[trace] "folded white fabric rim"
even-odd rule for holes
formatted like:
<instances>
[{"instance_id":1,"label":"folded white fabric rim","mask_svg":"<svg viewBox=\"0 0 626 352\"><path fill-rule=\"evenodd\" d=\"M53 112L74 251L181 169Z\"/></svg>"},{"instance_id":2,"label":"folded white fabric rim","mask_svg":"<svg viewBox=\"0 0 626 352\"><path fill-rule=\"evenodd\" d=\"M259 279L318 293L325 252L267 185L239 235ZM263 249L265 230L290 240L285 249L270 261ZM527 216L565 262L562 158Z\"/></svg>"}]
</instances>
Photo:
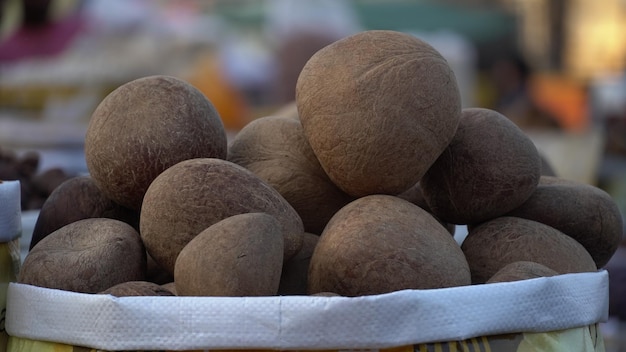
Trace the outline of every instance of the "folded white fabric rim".
<instances>
[{"instance_id":1,"label":"folded white fabric rim","mask_svg":"<svg viewBox=\"0 0 626 352\"><path fill-rule=\"evenodd\" d=\"M264 297L116 297L108 295L83 294L13 283L9 284L6 320L6 331L12 336L106 350L160 350L227 349L368 349L396 347L431 342L463 340L474 337L521 332L545 332L580 327L604 321L608 318L608 274L604 269L597 272L570 274L512 282L426 290L403 290L386 294L355 297L288 296Z\"/></svg>"}]
</instances>

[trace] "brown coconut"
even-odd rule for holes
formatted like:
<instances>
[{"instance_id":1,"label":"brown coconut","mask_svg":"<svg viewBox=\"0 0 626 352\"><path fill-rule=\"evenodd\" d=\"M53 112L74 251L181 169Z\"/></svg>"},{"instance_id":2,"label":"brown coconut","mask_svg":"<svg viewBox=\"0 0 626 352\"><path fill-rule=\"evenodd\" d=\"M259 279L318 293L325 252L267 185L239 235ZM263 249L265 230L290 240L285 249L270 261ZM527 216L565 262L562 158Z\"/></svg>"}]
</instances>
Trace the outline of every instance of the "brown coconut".
<instances>
[{"instance_id":1,"label":"brown coconut","mask_svg":"<svg viewBox=\"0 0 626 352\"><path fill-rule=\"evenodd\" d=\"M30 250L42 239L49 234L70 223L87 218L107 218L116 219L125 222L139 230L139 213L116 203L104 195L97 186L91 176L87 175L70 178L57 187L46 200L40 210L34 227L30 244Z\"/></svg>"},{"instance_id":2,"label":"brown coconut","mask_svg":"<svg viewBox=\"0 0 626 352\"><path fill-rule=\"evenodd\" d=\"M417 183L405 191L397 195L398 197L406 200L418 206L427 211L434 217L447 229L450 234L454 236L456 231L456 225L452 223L445 222L440 219L434 214L433 214L424 197L423 192L419 183Z\"/></svg>"},{"instance_id":3,"label":"brown coconut","mask_svg":"<svg viewBox=\"0 0 626 352\"><path fill-rule=\"evenodd\" d=\"M360 198L350 203L335 214L320 237L311 259L308 276L308 289L310 294L321 292L333 292L343 296L356 296L387 293L393 291L405 289L426 289L470 285L470 272L468 264L458 244L442 225L427 212L419 207L398 197L386 195L372 195Z\"/></svg>"},{"instance_id":4,"label":"brown coconut","mask_svg":"<svg viewBox=\"0 0 626 352\"><path fill-rule=\"evenodd\" d=\"M517 281L543 277L548 277L558 275L557 272L539 263L528 261L518 261L506 265L496 272L486 283L507 282Z\"/></svg>"},{"instance_id":5,"label":"brown coconut","mask_svg":"<svg viewBox=\"0 0 626 352\"><path fill-rule=\"evenodd\" d=\"M137 79L124 84L105 97L92 114L85 137L85 157L89 172L98 186L107 197L126 207L136 210L140 209L145 191L155 177L167 168L182 160L204 157L226 158L227 148L227 139L223 124L213 104L197 89L183 80L167 76L157 75Z\"/></svg>"},{"instance_id":6,"label":"brown coconut","mask_svg":"<svg viewBox=\"0 0 626 352\"><path fill-rule=\"evenodd\" d=\"M175 296L175 294L161 285L147 281L128 281L113 286L99 293L102 294L109 294L117 297L140 296Z\"/></svg>"},{"instance_id":7,"label":"brown coconut","mask_svg":"<svg viewBox=\"0 0 626 352\"><path fill-rule=\"evenodd\" d=\"M283 237L280 223L272 216L265 213L246 213L232 216L220 221L204 230L190 241L182 250L176 260L174 276L177 296L268 296L277 295L283 262Z\"/></svg>"},{"instance_id":8,"label":"brown coconut","mask_svg":"<svg viewBox=\"0 0 626 352\"><path fill-rule=\"evenodd\" d=\"M347 193L356 197L372 194L397 194L416 184L450 142L457 128L461 110L460 95L454 74L447 62L431 45L410 34L386 30L371 30L345 37L321 49L310 58L300 73L296 87L296 104L305 135L320 163L332 181Z\"/></svg>"},{"instance_id":9,"label":"brown coconut","mask_svg":"<svg viewBox=\"0 0 626 352\"><path fill-rule=\"evenodd\" d=\"M18 282L43 287L85 293L98 293L123 282L130 281L143 281L145 277L146 265L146 253L138 233L132 226L119 220L104 218L87 218L64 226L48 235L36 244L25 258L18 277Z\"/></svg>"},{"instance_id":10,"label":"brown coconut","mask_svg":"<svg viewBox=\"0 0 626 352\"><path fill-rule=\"evenodd\" d=\"M298 120L269 116L256 119L244 127L234 138L229 147L228 160L244 167L251 171L272 186L291 204L301 217L304 225L305 231L320 235L329 219L343 206L354 199L338 188L329 178L319 163L304 135L302 127Z\"/></svg>"},{"instance_id":11,"label":"brown coconut","mask_svg":"<svg viewBox=\"0 0 626 352\"><path fill-rule=\"evenodd\" d=\"M616 251L622 239L623 233L623 220L620 210L615 201L607 192L595 186L584 183L556 177L542 176L536 189L527 201L512 211L508 215L537 221L557 229L581 243L594 259L597 267L601 268L606 264Z\"/></svg>"},{"instance_id":12,"label":"brown coconut","mask_svg":"<svg viewBox=\"0 0 626 352\"><path fill-rule=\"evenodd\" d=\"M479 223L503 215L519 206L529 198L537 186L541 171L541 159L534 144L527 135L505 116L493 110L481 108L465 108L456 133L449 145L420 181L424 197L431 211L443 221L458 224L468 224Z\"/></svg>"},{"instance_id":13,"label":"brown coconut","mask_svg":"<svg viewBox=\"0 0 626 352\"><path fill-rule=\"evenodd\" d=\"M246 213L263 212L274 216L279 222L284 238L284 259L290 258L298 252L302 244L303 224L298 214L288 202L277 191L256 175L241 166L225 160L213 158L201 158L183 161L167 169L155 179L146 192L140 216L140 233L150 256L165 270L173 274L176 258L185 245L206 228L230 216Z\"/></svg>"},{"instance_id":14,"label":"brown coconut","mask_svg":"<svg viewBox=\"0 0 626 352\"><path fill-rule=\"evenodd\" d=\"M544 265L560 274L584 272L595 272L597 268L591 256L582 245L575 240L561 232L547 225L535 221L515 217L503 216L485 222L471 229L461 246L470 267L473 283L484 283L505 266L514 262L523 261L529 261Z\"/></svg>"}]
</instances>

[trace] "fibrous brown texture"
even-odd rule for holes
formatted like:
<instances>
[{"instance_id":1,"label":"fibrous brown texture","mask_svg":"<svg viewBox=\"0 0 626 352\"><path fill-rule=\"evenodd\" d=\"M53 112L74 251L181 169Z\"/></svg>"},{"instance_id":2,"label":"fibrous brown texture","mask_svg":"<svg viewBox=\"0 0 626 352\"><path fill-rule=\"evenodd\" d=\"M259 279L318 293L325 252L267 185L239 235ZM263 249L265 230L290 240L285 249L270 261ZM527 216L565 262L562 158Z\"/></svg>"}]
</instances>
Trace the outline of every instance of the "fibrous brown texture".
<instances>
[{"instance_id":1,"label":"fibrous brown texture","mask_svg":"<svg viewBox=\"0 0 626 352\"><path fill-rule=\"evenodd\" d=\"M424 197L423 192L419 183L417 183L405 191L397 195L398 197L408 201L416 205L430 213L436 219L447 229L450 234L454 236L456 229L456 225L452 223L441 221L437 216L433 214Z\"/></svg>"},{"instance_id":2,"label":"fibrous brown texture","mask_svg":"<svg viewBox=\"0 0 626 352\"><path fill-rule=\"evenodd\" d=\"M280 194L263 180L245 168L225 160L213 158L200 158L183 161L167 169L156 178L146 192L140 216L140 230L141 236L150 255L163 269L173 274L176 258L184 246L203 230L219 221L231 216L244 213L265 212L275 217L281 225L285 247L284 259L290 258L298 252L302 244L303 224L298 214Z\"/></svg>"},{"instance_id":3,"label":"fibrous brown texture","mask_svg":"<svg viewBox=\"0 0 626 352\"><path fill-rule=\"evenodd\" d=\"M354 199L338 188L328 177L314 154L303 133L302 126L298 120L269 116L256 119L245 126L235 137L229 147L228 160L244 167L251 171L272 186L291 204L301 217L306 231L320 235L330 218L343 206Z\"/></svg>"},{"instance_id":4,"label":"fibrous brown texture","mask_svg":"<svg viewBox=\"0 0 626 352\"><path fill-rule=\"evenodd\" d=\"M505 282L517 281L535 278L554 276L559 274L557 272L539 263L528 261L518 261L506 265L494 274L486 283Z\"/></svg>"},{"instance_id":5,"label":"fibrous brown texture","mask_svg":"<svg viewBox=\"0 0 626 352\"><path fill-rule=\"evenodd\" d=\"M319 235L305 232L303 235L303 244L301 250L289 260L284 263L281 276L278 294L281 295L303 295L307 294L308 269L312 255L319 239Z\"/></svg>"},{"instance_id":6,"label":"fibrous brown texture","mask_svg":"<svg viewBox=\"0 0 626 352\"><path fill-rule=\"evenodd\" d=\"M115 285L99 293L102 294L109 294L117 297L138 296L174 296L176 295L161 285L152 282L144 281L129 281Z\"/></svg>"},{"instance_id":7,"label":"fibrous brown texture","mask_svg":"<svg viewBox=\"0 0 626 352\"><path fill-rule=\"evenodd\" d=\"M90 218L77 221L67 225L53 232L44 238L28 253L20 270L17 282L43 287L85 293L97 293L123 282L144 280L146 267L146 259L145 250L138 233L133 227L119 220L104 218Z\"/></svg>"},{"instance_id":8,"label":"fibrous brown texture","mask_svg":"<svg viewBox=\"0 0 626 352\"><path fill-rule=\"evenodd\" d=\"M30 250L44 237L67 224L86 218L109 218L124 221L139 231L139 213L116 203L103 194L89 175L72 177L64 182L55 189L46 200L41 208L34 227L30 244Z\"/></svg>"},{"instance_id":9,"label":"fibrous brown texture","mask_svg":"<svg viewBox=\"0 0 626 352\"><path fill-rule=\"evenodd\" d=\"M479 223L503 215L519 206L528 199L537 186L541 171L541 159L533 142L516 125L503 115L495 111L481 108L465 108L463 112L456 134L449 145L420 181L421 188L431 211L443 221L459 224Z\"/></svg>"},{"instance_id":10,"label":"fibrous brown texture","mask_svg":"<svg viewBox=\"0 0 626 352\"><path fill-rule=\"evenodd\" d=\"M594 259L598 269L606 264L617 249L623 236L623 219L619 208L611 196L603 190L592 185L556 177L542 176L536 189L527 201L506 215L529 219L546 224L560 231L573 238L584 246Z\"/></svg>"},{"instance_id":11,"label":"fibrous brown texture","mask_svg":"<svg viewBox=\"0 0 626 352\"><path fill-rule=\"evenodd\" d=\"M305 135L320 163L333 182L347 193L357 197L372 194L398 194L415 184L450 142L458 125L461 108L459 91L454 74L445 59L432 46L412 35L395 31L371 30L346 37L325 47L312 56L301 71L296 87L296 102Z\"/></svg>"},{"instance_id":12,"label":"fibrous brown texture","mask_svg":"<svg viewBox=\"0 0 626 352\"><path fill-rule=\"evenodd\" d=\"M547 225L531 220L507 216L493 219L483 223L471 229L461 246L470 267L473 283L484 283L498 271L508 264L519 261L531 261L545 266L560 274L584 272L595 272L597 268L592 258L582 245L570 237Z\"/></svg>"},{"instance_id":13,"label":"fibrous brown texture","mask_svg":"<svg viewBox=\"0 0 626 352\"><path fill-rule=\"evenodd\" d=\"M162 285L174 281L173 274L166 270L162 268L162 266L157 263L148 253L146 253L147 259L146 277L146 281L152 282L153 283Z\"/></svg>"},{"instance_id":14,"label":"fibrous brown texture","mask_svg":"<svg viewBox=\"0 0 626 352\"><path fill-rule=\"evenodd\" d=\"M163 76L149 76L129 82L121 86L104 98L92 115L85 137L85 154L88 170L98 186L105 195L118 203L135 210L140 209L144 194L153 179L168 167L180 161L193 158L205 157L226 158L227 148L227 140L223 124L214 106L200 91L186 82L173 77Z\"/></svg>"},{"instance_id":15,"label":"fibrous brown texture","mask_svg":"<svg viewBox=\"0 0 626 352\"><path fill-rule=\"evenodd\" d=\"M204 230L189 242L181 251L176 261L174 274L177 295L182 296L269 296L277 294L283 262L283 237L280 224L274 217L265 213L247 213L232 216L220 221Z\"/></svg>"},{"instance_id":16,"label":"fibrous brown texture","mask_svg":"<svg viewBox=\"0 0 626 352\"><path fill-rule=\"evenodd\" d=\"M471 281L469 267L458 244L442 225L424 210L413 204L398 197L386 195L373 195L360 198L350 203L336 213L320 237L311 259L308 276L308 289L311 294L319 292L333 292L343 296L355 296L385 293L403 289L425 289L469 285Z\"/></svg>"},{"instance_id":17,"label":"fibrous brown texture","mask_svg":"<svg viewBox=\"0 0 626 352\"><path fill-rule=\"evenodd\" d=\"M161 285L164 289L170 292L174 295L178 295L177 294L176 286L174 281L173 281L165 284Z\"/></svg>"}]
</instances>

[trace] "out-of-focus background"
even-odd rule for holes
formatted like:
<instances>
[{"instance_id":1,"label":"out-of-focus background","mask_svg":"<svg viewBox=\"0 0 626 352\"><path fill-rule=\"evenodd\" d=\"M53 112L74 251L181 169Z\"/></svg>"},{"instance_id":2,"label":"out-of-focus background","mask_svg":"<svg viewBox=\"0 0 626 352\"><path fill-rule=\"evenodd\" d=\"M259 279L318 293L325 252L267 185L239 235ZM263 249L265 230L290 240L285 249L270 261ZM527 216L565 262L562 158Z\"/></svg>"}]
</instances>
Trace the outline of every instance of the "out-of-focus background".
<instances>
[{"instance_id":1,"label":"out-of-focus background","mask_svg":"<svg viewBox=\"0 0 626 352\"><path fill-rule=\"evenodd\" d=\"M213 102L232 136L250 120L293 108L295 82L304 63L318 49L342 37L367 29L389 29L410 32L435 46L450 63L457 77L465 107L488 107L503 113L529 134L558 176L593 184L607 191L626 214L626 0L413 0L319 0L313 1L277 0L0 0L0 179L29 178L23 199L23 211L38 210L50 188L65 178L87 172L83 152L83 137L92 111L108 92L131 80L156 73L181 77L196 86ZM20 164L16 171L5 166Z\"/></svg>"}]
</instances>

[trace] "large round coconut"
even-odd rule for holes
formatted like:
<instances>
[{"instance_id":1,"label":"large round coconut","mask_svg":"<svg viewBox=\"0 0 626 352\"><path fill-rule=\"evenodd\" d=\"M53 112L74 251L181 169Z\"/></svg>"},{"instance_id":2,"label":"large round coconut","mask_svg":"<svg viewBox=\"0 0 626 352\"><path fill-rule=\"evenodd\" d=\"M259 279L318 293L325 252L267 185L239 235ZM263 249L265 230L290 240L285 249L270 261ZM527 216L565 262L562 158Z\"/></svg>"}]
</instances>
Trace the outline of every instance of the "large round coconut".
<instances>
[{"instance_id":1,"label":"large round coconut","mask_svg":"<svg viewBox=\"0 0 626 352\"><path fill-rule=\"evenodd\" d=\"M522 218L503 216L485 222L471 229L461 246L470 267L473 283L484 283L505 266L514 262L523 261L529 261L544 265L560 274L584 272L595 272L597 268L591 256L580 243L559 231L547 225L534 221Z\"/></svg>"},{"instance_id":2,"label":"large round coconut","mask_svg":"<svg viewBox=\"0 0 626 352\"><path fill-rule=\"evenodd\" d=\"M229 147L228 160L244 167L250 170L273 187L291 204L301 217L307 232L321 234L326 224L336 211L354 199L338 188L328 177L320 165L304 135L301 124L298 120L278 117L269 116L257 119L246 125L234 138Z\"/></svg>"},{"instance_id":3,"label":"large round coconut","mask_svg":"<svg viewBox=\"0 0 626 352\"><path fill-rule=\"evenodd\" d=\"M34 227L29 248L31 249L42 239L59 228L76 221L88 218L107 218L116 219L125 222L139 230L139 212L121 206L105 196L96 185L92 177L88 175L83 175L70 178L54 189L41 208Z\"/></svg>"},{"instance_id":4,"label":"large round coconut","mask_svg":"<svg viewBox=\"0 0 626 352\"><path fill-rule=\"evenodd\" d=\"M527 200L536 188L541 174L541 158L532 140L519 128L505 116L493 110L481 108L465 108L463 112L456 134L447 148L421 179L420 184L425 199L431 211L441 220L456 224L470 224L479 223L503 215L519 206Z\"/></svg>"},{"instance_id":5,"label":"large round coconut","mask_svg":"<svg viewBox=\"0 0 626 352\"><path fill-rule=\"evenodd\" d=\"M154 178L167 168L182 160L203 157L226 158L227 148L227 139L223 124L214 106L200 91L185 81L172 77L159 75L136 79L121 86L106 96L93 113L85 137L85 157L89 172L98 186L107 197L122 205L135 210L139 210L146 190Z\"/></svg>"},{"instance_id":6,"label":"large round coconut","mask_svg":"<svg viewBox=\"0 0 626 352\"><path fill-rule=\"evenodd\" d=\"M608 193L598 187L581 182L548 176L542 176L536 189L528 200L506 215L533 220L550 226L573 238L583 245L592 256L598 268L603 267L615 253L622 239L623 229L623 219L618 205Z\"/></svg>"},{"instance_id":7,"label":"large round coconut","mask_svg":"<svg viewBox=\"0 0 626 352\"><path fill-rule=\"evenodd\" d=\"M228 217L240 214L261 212L274 216L279 223L284 237L284 260L289 259L299 251L302 244L304 230L302 221L296 211L276 190L250 171L229 161L213 158L200 158L182 161L167 169L156 178L146 192L140 216L140 233L149 254L166 272L174 274L176 260L181 250L196 236L210 226Z\"/></svg>"},{"instance_id":8,"label":"large round coconut","mask_svg":"<svg viewBox=\"0 0 626 352\"><path fill-rule=\"evenodd\" d=\"M128 224L118 220L106 218L89 218L76 221L62 227L51 233L36 244L25 258L17 279L17 282L43 287L85 293L97 293L126 281L140 281L145 279L146 263L146 253L139 235L135 229Z\"/></svg>"},{"instance_id":9,"label":"large round coconut","mask_svg":"<svg viewBox=\"0 0 626 352\"><path fill-rule=\"evenodd\" d=\"M461 110L460 95L454 74L446 60L429 44L410 34L386 30L371 30L345 37L321 49L310 58L300 73L296 87L296 103L305 134L320 163L333 182L347 193L356 197L372 194L399 194L416 183L446 147L456 132Z\"/></svg>"},{"instance_id":10,"label":"large round coconut","mask_svg":"<svg viewBox=\"0 0 626 352\"><path fill-rule=\"evenodd\" d=\"M331 292L346 296L355 296L384 293L404 289L426 289L470 285L470 272L468 264L458 244L443 226L425 210L399 197L387 195L370 195L355 200L338 211L328 224L315 247L310 263L308 277L308 293Z\"/></svg>"}]
</instances>

